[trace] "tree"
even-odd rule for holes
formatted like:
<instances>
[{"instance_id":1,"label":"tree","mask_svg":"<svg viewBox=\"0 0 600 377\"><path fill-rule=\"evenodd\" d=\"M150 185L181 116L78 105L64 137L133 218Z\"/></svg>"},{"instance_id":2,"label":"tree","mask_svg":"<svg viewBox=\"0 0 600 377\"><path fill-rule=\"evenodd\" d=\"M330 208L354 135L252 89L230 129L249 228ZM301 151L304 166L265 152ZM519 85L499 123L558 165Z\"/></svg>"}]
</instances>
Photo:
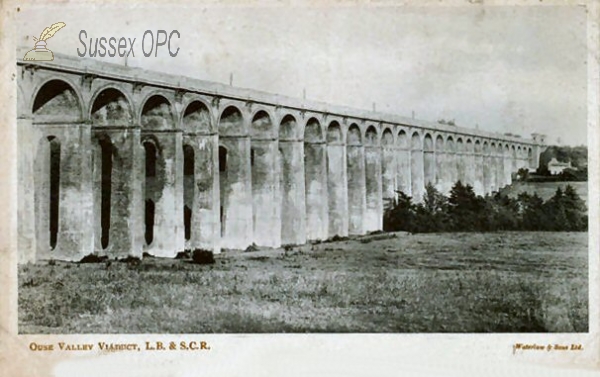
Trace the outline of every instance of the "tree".
<instances>
[{"instance_id":1,"label":"tree","mask_svg":"<svg viewBox=\"0 0 600 377\"><path fill-rule=\"evenodd\" d=\"M521 229L534 231L541 230L546 230L545 220L544 203L543 199L535 193L532 195L525 192L519 194L518 199L521 215Z\"/></svg>"},{"instance_id":2,"label":"tree","mask_svg":"<svg viewBox=\"0 0 600 377\"><path fill-rule=\"evenodd\" d=\"M525 168L520 168L517 173L517 180L522 181L527 181L529 177L529 171Z\"/></svg>"},{"instance_id":3,"label":"tree","mask_svg":"<svg viewBox=\"0 0 600 377\"><path fill-rule=\"evenodd\" d=\"M564 192L563 199L563 205L567 220L567 230L578 231L587 230L587 209L585 204L571 185L567 185Z\"/></svg>"},{"instance_id":4,"label":"tree","mask_svg":"<svg viewBox=\"0 0 600 377\"><path fill-rule=\"evenodd\" d=\"M414 205L412 202L412 198L401 191L396 191L397 196L393 199L391 199L384 214L383 225L384 231L412 231L412 222L414 215Z\"/></svg>"},{"instance_id":5,"label":"tree","mask_svg":"<svg viewBox=\"0 0 600 377\"><path fill-rule=\"evenodd\" d=\"M423 202L418 204L415 208L415 214L413 226L413 230L417 232L427 232L442 231L446 230L447 218L447 198L437 190L433 184L428 183L425 188L425 192L423 196Z\"/></svg>"},{"instance_id":6,"label":"tree","mask_svg":"<svg viewBox=\"0 0 600 377\"><path fill-rule=\"evenodd\" d=\"M451 218L450 228L459 231L463 230L468 231L477 230L477 214L480 208L480 202L475 194L472 186L468 185L463 185L461 181L459 181L451 188L450 196L448 200L448 213Z\"/></svg>"}]
</instances>

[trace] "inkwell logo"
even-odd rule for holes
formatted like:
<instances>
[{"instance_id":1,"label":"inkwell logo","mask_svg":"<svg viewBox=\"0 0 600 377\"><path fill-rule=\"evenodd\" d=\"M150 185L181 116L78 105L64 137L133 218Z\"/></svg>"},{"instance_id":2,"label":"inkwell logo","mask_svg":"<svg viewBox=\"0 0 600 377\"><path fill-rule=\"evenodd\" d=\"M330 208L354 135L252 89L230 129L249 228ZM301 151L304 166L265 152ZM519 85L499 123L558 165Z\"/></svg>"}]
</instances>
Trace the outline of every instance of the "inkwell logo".
<instances>
[{"instance_id":1,"label":"inkwell logo","mask_svg":"<svg viewBox=\"0 0 600 377\"><path fill-rule=\"evenodd\" d=\"M50 61L54 60L54 56L51 50L47 49L46 46L47 45L46 41L53 36L55 33L66 25L64 22L58 22L48 27L47 26L41 34L39 39L33 37L36 42L34 48L26 53L23 59L25 61Z\"/></svg>"}]
</instances>

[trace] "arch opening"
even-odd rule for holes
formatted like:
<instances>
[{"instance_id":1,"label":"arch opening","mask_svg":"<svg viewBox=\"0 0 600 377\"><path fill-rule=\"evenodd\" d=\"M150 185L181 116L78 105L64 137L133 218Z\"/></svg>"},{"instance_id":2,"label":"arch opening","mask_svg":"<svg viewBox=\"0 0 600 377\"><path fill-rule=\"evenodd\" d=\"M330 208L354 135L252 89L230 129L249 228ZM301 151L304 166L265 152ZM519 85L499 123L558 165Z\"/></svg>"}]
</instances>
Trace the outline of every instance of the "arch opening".
<instances>
[{"instance_id":1,"label":"arch opening","mask_svg":"<svg viewBox=\"0 0 600 377\"><path fill-rule=\"evenodd\" d=\"M194 191L195 185L195 156L193 147L187 144L183 146L184 159L183 163L184 173L184 186L183 184L184 207L183 211L184 217L184 232L185 240L188 241L192 238L192 221L195 195Z\"/></svg>"},{"instance_id":2,"label":"arch opening","mask_svg":"<svg viewBox=\"0 0 600 377\"><path fill-rule=\"evenodd\" d=\"M173 128L174 124L173 115L170 102L164 97L160 95L154 95L147 99L143 106L141 120L141 124L144 129L166 130Z\"/></svg>"},{"instance_id":3,"label":"arch opening","mask_svg":"<svg viewBox=\"0 0 600 377\"><path fill-rule=\"evenodd\" d=\"M279 136L279 140L288 140L296 138L296 134L297 124L296 119L292 115L288 114L288 115L284 116L280 123Z\"/></svg>"},{"instance_id":4,"label":"arch opening","mask_svg":"<svg viewBox=\"0 0 600 377\"><path fill-rule=\"evenodd\" d=\"M323 142L323 131L321 126L317 119L311 117L307 123L304 132L304 143L314 143Z\"/></svg>"},{"instance_id":5,"label":"arch opening","mask_svg":"<svg viewBox=\"0 0 600 377\"><path fill-rule=\"evenodd\" d=\"M252 119L251 126L251 137L267 137L272 136L273 125L271 119L271 118L267 112L263 110L261 110L256 113Z\"/></svg>"},{"instance_id":6,"label":"arch opening","mask_svg":"<svg viewBox=\"0 0 600 377\"><path fill-rule=\"evenodd\" d=\"M329 125L327 129L327 143L337 143L342 141L342 134L340 124L336 121L332 121Z\"/></svg>"},{"instance_id":7,"label":"arch opening","mask_svg":"<svg viewBox=\"0 0 600 377\"><path fill-rule=\"evenodd\" d=\"M226 221L227 195L225 195L225 189L228 177L227 178L228 150L224 147L220 145L218 149L219 153L219 161L220 183L221 190L220 191L220 213L221 237L225 237L226 227Z\"/></svg>"},{"instance_id":8,"label":"arch opening","mask_svg":"<svg viewBox=\"0 0 600 377\"><path fill-rule=\"evenodd\" d=\"M91 113L92 114L91 118L94 125L97 126L109 125L116 126L125 126L131 124L133 118L130 104L124 94L118 90L113 88L108 88L103 90L96 97L92 106Z\"/></svg>"},{"instance_id":9,"label":"arch opening","mask_svg":"<svg viewBox=\"0 0 600 377\"><path fill-rule=\"evenodd\" d=\"M211 124L211 116L208 107L202 102L197 100L190 103L186 108L184 112L182 121L184 130L188 133L199 133L206 134L212 132L213 128Z\"/></svg>"},{"instance_id":10,"label":"arch opening","mask_svg":"<svg viewBox=\"0 0 600 377\"><path fill-rule=\"evenodd\" d=\"M356 124L352 124L349 128L348 130L347 139L347 145L358 146L360 146L362 143L361 133L359 128ZM333 137L337 139L337 136Z\"/></svg>"},{"instance_id":11,"label":"arch opening","mask_svg":"<svg viewBox=\"0 0 600 377\"><path fill-rule=\"evenodd\" d=\"M34 118L34 122L48 122L75 121L81 119L81 107L79 99L74 89L67 83L61 80L51 80L43 85L37 93L33 101L32 112Z\"/></svg>"},{"instance_id":12,"label":"arch opening","mask_svg":"<svg viewBox=\"0 0 600 377\"><path fill-rule=\"evenodd\" d=\"M61 147L60 143L56 137L49 137L50 154L49 185L49 222L50 244L51 251L55 249L58 241L59 226L60 194L60 169Z\"/></svg>"},{"instance_id":13,"label":"arch opening","mask_svg":"<svg viewBox=\"0 0 600 377\"><path fill-rule=\"evenodd\" d=\"M100 139L101 157L101 245L102 249L106 249L108 247L110 239L111 211L112 207L111 205L113 173L113 146L109 139Z\"/></svg>"},{"instance_id":14,"label":"arch opening","mask_svg":"<svg viewBox=\"0 0 600 377\"><path fill-rule=\"evenodd\" d=\"M244 120L243 116L241 112L237 107L233 106L229 106L223 110L219 119L218 131L220 136L235 135L245 135L244 126Z\"/></svg>"},{"instance_id":15,"label":"arch opening","mask_svg":"<svg viewBox=\"0 0 600 377\"><path fill-rule=\"evenodd\" d=\"M155 144L150 141L145 141L143 144L145 151L145 237L146 245L151 245L154 239L155 209L156 197L153 195L156 189L156 180L158 151Z\"/></svg>"}]
</instances>

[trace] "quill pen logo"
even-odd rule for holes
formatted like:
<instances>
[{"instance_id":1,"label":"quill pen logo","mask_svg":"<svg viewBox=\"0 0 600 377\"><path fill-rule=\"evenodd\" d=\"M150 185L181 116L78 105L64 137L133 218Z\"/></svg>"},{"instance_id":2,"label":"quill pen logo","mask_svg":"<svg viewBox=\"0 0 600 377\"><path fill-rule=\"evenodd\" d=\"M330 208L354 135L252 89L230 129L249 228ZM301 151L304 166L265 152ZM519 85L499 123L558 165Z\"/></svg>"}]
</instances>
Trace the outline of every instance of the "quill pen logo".
<instances>
[{"instance_id":1,"label":"quill pen logo","mask_svg":"<svg viewBox=\"0 0 600 377\"><path fill-rule=\"evenodd\" d=\"M63 22L58 22L53 24L49 27L46 27L41 34L39 39L34 37L34 39L36 42L34 48L26 53L23 59L25 61L50 61L54 60L54 56L51 50L47 49L47 45L46 41L53 36L59 30L67 25Z\"/></svg>"}]
</instances>

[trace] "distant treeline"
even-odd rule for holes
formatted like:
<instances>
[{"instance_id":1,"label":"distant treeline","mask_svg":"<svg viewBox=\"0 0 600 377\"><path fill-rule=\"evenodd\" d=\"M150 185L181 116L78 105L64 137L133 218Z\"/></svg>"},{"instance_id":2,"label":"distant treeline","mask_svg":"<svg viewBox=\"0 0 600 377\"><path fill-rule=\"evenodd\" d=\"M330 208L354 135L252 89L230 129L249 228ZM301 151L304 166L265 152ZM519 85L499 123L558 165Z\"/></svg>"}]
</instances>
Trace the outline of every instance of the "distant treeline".
<instances>
[{"instance_id":1,"label":"distant treeline","mask_svg":"<svg viewBox=\"0 0 600 377\"><path fill-rule=\"evenodd\" d=\"M384 215L383 224L384 231L433 232L464 232L475 231L480 232L513 230L518 231L587 231L588 222L586 205L571 185L566 185L564 192L559 186L554 196L544 202L536 193L532 195L524 192L513 198L497 193L483 197L475 194L472 186L463 184L459 181L452 187L449 198L442 194L433 185L427 184L422 203L413 203L412 198L398 190L396 198L388 202Z\"/></svg>"}]
</instances>

